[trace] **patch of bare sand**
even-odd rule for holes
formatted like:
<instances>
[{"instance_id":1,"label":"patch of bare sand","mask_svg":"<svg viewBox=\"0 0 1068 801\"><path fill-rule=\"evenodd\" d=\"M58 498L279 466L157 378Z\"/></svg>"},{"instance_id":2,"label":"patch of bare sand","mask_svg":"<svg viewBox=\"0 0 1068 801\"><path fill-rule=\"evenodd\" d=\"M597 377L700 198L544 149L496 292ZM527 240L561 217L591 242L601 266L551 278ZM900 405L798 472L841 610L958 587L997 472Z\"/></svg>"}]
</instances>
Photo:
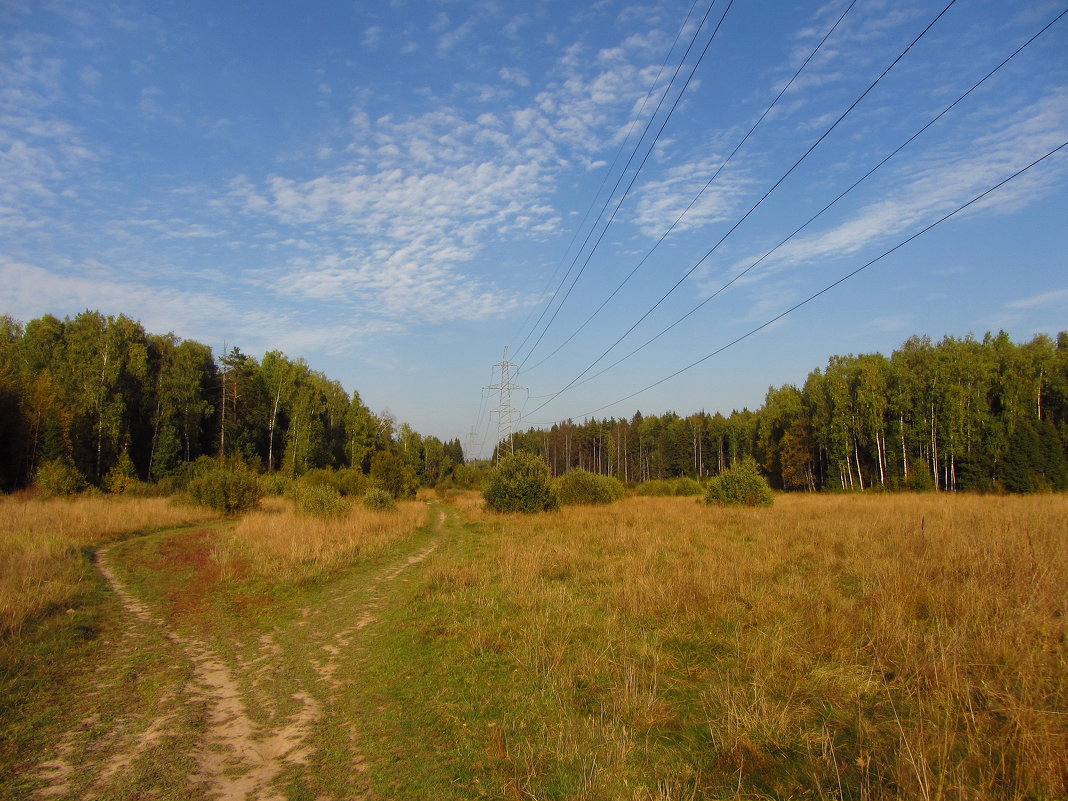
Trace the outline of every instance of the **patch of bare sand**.
<instances>
[{"instance_id":1,"label":"patch of bare sand","mask_svg":"<svg viewBox=\"0 0 1068 801\"><path fill-rule=\"evenodd\" d=\"M307 692L297 692L291 697L300 703L300 709L280 726L267 731L251 719L238 686L226 664L205 644L170 631L148 606L131 593L116 575L107 548L97 553L97 566L136 625L127 627L123 637L144 637L136 628L153 628L181 649L194 667L195 685L187 689L192 701L204 704L209 725L194 755L199 771L188 779L203 788L205 796L225 801L283 801L283 797L270 786L286 765L307 764L311 751L306 742L314 724L322 714L321 704ZM342 649L350 645L353 635L376 620L375 613L382 603L382 587L397 578L401 573L426 559L437 547L436 542L373 578L371 596L358 612L355 623L334 635L332 641L322 646L326 659L313 661L317 674L329 686L337 690L342 684L334 676ZM175 714L169 712L149 720L145 728L131 737L114 735L124 743L115 747L91 784L100 789L165 737ZM37 772L46 784L35 795L44 800L70 794L76 733L72 732L60 743L55 757L38 765ZM251 663L271 662L283 652L272 636L266 633L259 640L259 655ZM357 772L367 771L366 761L355 752L353 757ZM304 609L298 625L307 623L312 610ZM446 519L443 512L438 525Z\"/></svg>"},{"instance_id":2,"label":"patch of bare sand","mask_svg":"<svg viewBox=\"0 0 1068 801\"><path fill-rule=\"evenodd\" d=\"M35 793L35 798L44 799L56 798L67 794L70 790L70 782L74 772L74 768L71 759L74 748L73 742L68 736L58 745L56 757L41 763L36 767L35 774L47 783Z\"/></svg>"},{"instance_id":3,"label":"patch of bare sand","mask_svg":"<svg viewBox=\"0 0 1068 801\"><path fill-rule=\"evenodd\" d=\"M301 709L281 726L266 732L250 718L237 685L225 663L207 646L193 639L168 631L162 621L119 580L109 559L108 548L97 554L97 566L127 611L136 622L159 630L166 638L180 647L194 667L195 686L189 688L190 701L204 703L209 726L194 755L199 769L189 781L204 788L205 796L227 801L244 801L252 797L260 801L283 801L284 797L271 788L272 781L287 764L306 764L310 751L305 742L315 721L321 714L321 705L306 692L293 694ZM135 759L165 737L174 713L154 717L140 733L120 737L124 742L114 748L91 782L93 787L100 788L133 763ZM46 784L36 793L36 798L47 799L68 795L71 790L76 732L71 732L62 740L54 758L39 765L36 771ZM268 634L259 643L267 658L279 655L281 650ZM141 636L128 628L124 635Z\"/></svg>"},{"instance_id":4,"label":"patch of bare sand","mask_svg":"<svg viewBox=\"0 0 1068 801\"><path fill-rule=\"evenodd\" d=\"M226 665L203 645L189 643L188 649L194 663L201 697L206 703L209 728L195 756L201 772L197 779L224 801L246 799L253 793L263 801L283 801L284 797L269 786L286 764L306 764L310 751L304 744L312 726L321 714L321 705L307 693L297 693L292 697L301 703L301 710L280 727L267 734L249 716L235 681Z\"/></svg>"}]
</instances>

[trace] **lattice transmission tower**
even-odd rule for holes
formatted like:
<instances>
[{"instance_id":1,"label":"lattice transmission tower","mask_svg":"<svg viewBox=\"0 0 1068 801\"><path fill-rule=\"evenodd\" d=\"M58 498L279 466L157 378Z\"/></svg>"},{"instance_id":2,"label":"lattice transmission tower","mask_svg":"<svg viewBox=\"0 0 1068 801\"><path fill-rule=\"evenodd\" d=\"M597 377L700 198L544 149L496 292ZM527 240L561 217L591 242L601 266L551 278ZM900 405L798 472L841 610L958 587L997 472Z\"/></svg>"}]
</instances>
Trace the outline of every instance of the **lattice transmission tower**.
<instances>
[{"instance_id":1,"label":"lattice transmission tower","mask_svg":"<svg viewBox=\"0 0 1068 801\"><path fill-rule=\"evenodd\" d=\"M515 424L519 422L521 415L520 411L511 405L511 391L516 390L523 390L527 388L511 383L511 370L519 366L508 360L508 346L504 346L503 360L493 365L494 371L500 370L500 379L498 383L483 388L487 390L494 390L500 393L498 407L490 412L498 416L498 430L496 454L495 462L500 460L500 444L507 437L510 454L514 452L512 437Z\"/></svg>"}]
</instances>

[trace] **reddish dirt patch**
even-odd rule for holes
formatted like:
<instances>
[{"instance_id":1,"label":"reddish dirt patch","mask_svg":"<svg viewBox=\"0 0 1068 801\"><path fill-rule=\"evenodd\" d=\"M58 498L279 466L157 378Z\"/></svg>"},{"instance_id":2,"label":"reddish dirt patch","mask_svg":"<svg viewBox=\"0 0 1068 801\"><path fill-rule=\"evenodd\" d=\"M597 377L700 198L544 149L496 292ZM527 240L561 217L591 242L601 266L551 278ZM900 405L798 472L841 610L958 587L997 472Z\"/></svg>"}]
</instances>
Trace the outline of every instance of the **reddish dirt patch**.
<instances>
[{"instance_id":1,"label":"reddish dirt patch","mask_svg":"<svg viewBox=\"0 0 1068 801\"><path fill-rule=\"evenodd\" d=\"M167 617L171 619L192 617L204 620L210 597L222 580L222 573L212 554L219 534L209 528L190 532L177 532L160 541L156 555L143 560L143 565L166 580L162 592Z\"/></svg>"}]
</instances>

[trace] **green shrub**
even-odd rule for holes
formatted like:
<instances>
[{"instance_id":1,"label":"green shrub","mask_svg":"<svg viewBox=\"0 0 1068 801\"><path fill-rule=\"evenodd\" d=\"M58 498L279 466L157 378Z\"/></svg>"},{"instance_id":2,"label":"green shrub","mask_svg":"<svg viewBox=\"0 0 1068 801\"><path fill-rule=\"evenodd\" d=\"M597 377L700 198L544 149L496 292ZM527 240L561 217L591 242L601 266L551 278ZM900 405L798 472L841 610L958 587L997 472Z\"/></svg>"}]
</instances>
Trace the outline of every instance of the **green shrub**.
<instances>
[{"instance_id":1,"label":"green shrub","mask_svg":"<svg viewBox=\"0 0 1068 801\"><path fill-rule=\"evenodd\" d=\"M484 497L489 509L500 512L520 512L531 513L555 509L558 505L558 500L553 490L548 467L537 455L523 452L518 452L502 459L495 469L491 470L482 483Z\"/></svg>"},{"instance_id":2,"label":"green shrub","mask_svg":"<svg viewBox=\"0 0 1068 801\"><path fill-rule=\"evenodd\" d=\"M360 469L351 467L335 470L333 484L343 496L360 496L365 494L369 487L369 478Z\"/></svg>"},{"instance_id":3,"label":"green shrub","mask_svg":"<svg viewBox=\"0 0 1068 801\"><path fill-rule=\"evenodd\" d=\"M288 476L280 472L271 472L259 476L258 480L261 492L263 496L283 496L289 491L292 481Z\"/></svg>"},{"instance_id":4,"label":"green shrub","mask_svg":"<svg viewBox=\"0 0 1068 801\"><path fill-rule=\"evenodd\" d=\"M683 476L673 480L673 494L677 496L689 497L702 495L705 491L705 487L697 480L687 476Z\"/></svg>"},{"instance_id":5,"label":"green shrub","mask_svg":"<svg viewBox=\"0 0 1068 801\"><path fill-rule=\"evenodd\" d=\"M377 487L373 487L365 493L362 501L365 508L372 510L393 510L396 506L396 502L392 494L383 488Z\"/></svg>"},{"instance_id":6,"label":"green shrub","mask_svg":"<svg viewBox=\"0 0 1068 801\"><path fill-rule=\"evenodd\" d=\"M56 459L42 463L34 476L34 485L41 497L65 496L73 494L83 489L87 483L83 475L70 463L62 459Z\"/></svg>"},{"instance_id":7,"label":"green shrub","mask_svg":"<svg viewBox=\"0 0 1068 801\"><path fill-rule=\"evenodd\" d=\"M293 500L297 513L322 518L336 518L344 516L350 509L350 503L335 487L328 483L312 482L307 483L302 480L294 483L287 494Z\"/></svg>"},{"instance_id":8,"label":"green shrub","mask_svg":"<svg viewBox=\"0 0 1068 801\"><path fill-rule=\"evenodd\" d=\"M326 468L314 468L303 473L299 477L299 481L308 485L323 485L334 486L335 482L334 471Z\"/></svg>"},{"instance_id":9,"label":"green shrub","mask_svg":"<svg viewBox=\"0 0 1068 801\"><path fill-rule=\"evenodd\" d=\"M708 504L725 505L772 506L775 497L768 483L760 473L756 463L751 457L747 457L712 480L709 485L705 499Z\"/></svg>"},{"instance_id":10,"label":"green shrub","mask_svg":"<svg viewBox=\"0 0 1068 801\"><path fill-rule=\"evenodd\" d=\"M195 463L194 477L187 483L187 491L194 502L226 514L233 514L256 508L262 495L258 475L243 465L219 466L209 469Z\"/></svg>"},{"instance_id":11,"label":"green shrub","mask_svg":"<svg viewBox=\"0 0 1068 801\"><path fill-rule=\"evenodd\" d=\"M127 451L123 451L116 463L107 474L104 479L104 489L108 492L114 494L124 494L138 483L134 465Z\"/></svg>"},{"instance_id":12,"label":"green shrub","mask_svg":"<svg viewBox=\"0 0 1068 801\"><path fill-rule=\"evenodd\" d=\"M654 479L641 482L635 488L635 493L640 496L660 497L671 496L675 494L673 485L667 480Z\"/></svg>"},{"instance_id":13,"label":"green shrub","mask_svg":"<svg viewBox=\"0 0 1068 801\"><path fill-rule=\"evenodd\" d=\"M164 497L169 494L165 487L160 487L157 483L145 482L134 479L127 483L122 491L123 496L134 498L145 498Z\"/></svg>"},{"instance_id":14,"label":"green shrub","mask_svg":"<svg viewBox=\"0 0 1068 801\"><path fill-rule=\"evenodd\" d=\"M174 495L180 492L184 489L185 483L180 475L174 474L161 477L154 485L157 495L162 496Z\"/></svg>"},{"instance_id":15,"label":"green shrub","mask_svg":"<svg viewBox=\"0 0 1068 801\"><path fill-rule=\"evenodd\" d=\"M619 480L609 476L604 476L581 469L575 469L554 480L553 485L560 504L568 505L577 504L607 504L622 498L625 493L625 488Z\"/></svg>"},{"instance_id":16,"label":"green shrub","mask_svg":"<svg viewBox=\"0 0 1068 801\"><path fill-rule=\"evenodd\" d=\"M476 489L480 488L482 480L487 473L489 468L482 464L462 464L455 467L451 476L453 484L458 488L471 489Z\"/></svg>"},{"instance_id":17,"label":"green shrub","mask_svg":"<svg viewBox=\"0 0 1068 801\"><path fill-rule=\"evenodd\" d=\"M653 479L639 483L634 489L634 493L640 496L662 497L677 496L697 496L705 492L705 487L695 479L685 476L671 479Z\"/></svg>"},{"instance_id":18,"label":"green shrub","mask_svg":"<svg viewBox=\"0 0 1068 801\"><path fill-rule=\"evenodd\" d=\"M412 472L399 456L389 451L379 451L372 457L370 475L375 484L385 489L396 499L413 497L418 487L418 480Z\"/></svg>"},{"instance_id":19,"label":"green shrub","mask_svg":"<svg viewBox=\"0 0 1068 801\"><path fill-rule=\"evenodd\" d=\"M933 492L935 489L934 479L929 466L925 463L919 461L912 465L910 475L905 484L906 489L913 492Z\"/></svg>"}]
</instances>

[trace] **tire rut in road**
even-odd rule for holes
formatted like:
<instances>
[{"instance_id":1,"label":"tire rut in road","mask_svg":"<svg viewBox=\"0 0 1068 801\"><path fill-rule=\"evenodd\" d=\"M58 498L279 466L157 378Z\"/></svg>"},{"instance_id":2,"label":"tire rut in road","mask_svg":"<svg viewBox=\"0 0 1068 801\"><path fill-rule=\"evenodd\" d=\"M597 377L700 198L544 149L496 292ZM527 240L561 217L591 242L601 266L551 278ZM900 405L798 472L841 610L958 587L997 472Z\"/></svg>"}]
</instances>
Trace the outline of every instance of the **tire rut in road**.
<instances>
[{"instance_id":1,"label":"tire rut in road","mask_svg":"<svg viewBox=\"0 0 1068 801\"><path fill-rule=\"evenodd\" d=\"M343 686L336 676L340 656L359 632L374 621L384 599L384 588L409 568L425 560L437 547L436 541L419 552L386 569L373 578L365 601L347 613L355 620L325 640L313 627L298 629L311 615L293 625L319 647L317 652L303 651L322 688L301 687L290 695L298 710L282 719L281 725L263 726L253 720L234 675L223 659L205 643L169 629L164 621L130 591L116 573L108 547L97 552L96 565L130 618L122 632L124 647L135 648L148 637L160 637L192 666L192 681L175 691L181 698L161 699L160 714L137 723L118 717L109 733L105 759L90 768L75 756L80 731L71 732L58 744L56 757L39 765L36 774L44 783L35 796L41 800L69 796L74 789L75 771L95 770L88 792L101 791L145 751L161 742L174 720L173 702L202 706L207 725L193 756L198 773L188 777L191 787L202 789L204 796L226 801L284 801L271 784L287 766L306 765L312 751L308 741L323 708ZM285 656L274 637L268 634L259 638L256 658L240 668L260 675L280 667ZM356 591L348 591L328 600L329 605L348 601ZM352 754L353 765L366 764L358 754ZM140 728L130 733L130 725Z\"/></svg>"}]
</instances>

